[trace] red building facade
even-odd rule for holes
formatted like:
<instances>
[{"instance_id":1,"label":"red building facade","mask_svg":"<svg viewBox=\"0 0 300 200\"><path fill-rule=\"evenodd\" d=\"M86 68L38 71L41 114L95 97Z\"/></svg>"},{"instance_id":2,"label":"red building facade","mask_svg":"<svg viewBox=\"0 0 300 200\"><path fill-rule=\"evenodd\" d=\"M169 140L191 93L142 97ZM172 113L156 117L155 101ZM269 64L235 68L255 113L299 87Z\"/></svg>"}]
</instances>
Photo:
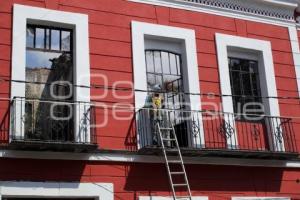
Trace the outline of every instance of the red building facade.
<instances>
[{"instance_id":1,"label":"red building facade","mask_svg":"<svg viewBox=\"0 0 300 200\"><path fill-rule=\"evenodd\" d=\"M174 127L182 153L191 190L194 199L300 199L300 162L299 158L300 144L300 108L299 104L300 64L300 30L295 15L298 5L297 1L271 0L244 1L152 0L0 0L0 63L1 93L0 199L28 199L32 198L47 199L141 199L172 199L172 194L158 136L154 134L153 122L156 114L163 121ZM155 111L153 104L155 93L163 103ZM245 111L248 104L250 111Z\"/></svg>"}]
</instances>

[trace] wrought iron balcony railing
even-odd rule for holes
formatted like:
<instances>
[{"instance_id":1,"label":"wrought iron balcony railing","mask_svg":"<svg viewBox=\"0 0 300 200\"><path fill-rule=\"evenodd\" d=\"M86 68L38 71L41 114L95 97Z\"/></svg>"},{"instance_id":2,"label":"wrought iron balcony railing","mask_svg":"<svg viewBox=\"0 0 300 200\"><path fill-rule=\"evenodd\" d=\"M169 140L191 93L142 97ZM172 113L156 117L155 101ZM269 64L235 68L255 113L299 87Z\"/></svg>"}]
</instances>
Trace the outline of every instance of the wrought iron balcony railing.
<instances>
[{"instance_id":1,"label":"wrought iron balcony railing","mask_svg":"<svg viewBox=\"0 0 300 200\"><path fill-rule=\"evenodd\" d=\"M137 123L138 141L140 149L151 148L160 146L160 141L158 141L157 132L154 125L156 123L160 123L162 127L169 127L173 126L177 136L179 144L182 149L193 149L197 151L205 150L233 152L258 152L281 153L285 154L290 153L297 153L297 149L295 141L295 134L293 128L292 120L288 118L276 117L261 115L248 115L247 117L235 114L206 111L161 110L145 109L138 110L137 117ZM158 111L160 118L154 117Z\"/></svg>"},{"instance_id":2,"label":"wrought iron balcony railing","mask_svg":"<svg viewBox=\"0 0 300 200\"><path fill-rule=\"evenodd\" d=\"M90 103L80 102L68 102L56 101L40 100L20 98L16 98L12 100L10 116L10 127L9 142L19 148L21 147L51 148L80 150L94 149L96 146L96 139L95 128L90 125L94 124L95 115L94 108Z\"/></svg>"},{"instance_id":3,"label":"wrought iron balcony railing","mask_svg":"<svg viewBox=\"0 0 300 200\"><path fill-rule=\"evenodd\" d=\"M161 127L169 127L173 126L178 139L179 144L183 150L189 151L193 154L200 154L209 152L232 156L232 152L241 154L254 153L259 156L264 154L281 155L284 157L294 156L298 154L292 120L287 118L259 115L240 116L236 114L207 111L169 110L163 109L159 110L155 110L148 108L143 108L136 113L136 122L137 140L134 140L132 151L136 151L136 143L140 152L150 153L154 149L161 152L160 147L160 142L155 127L155 123L160 123ZM0 131L0 138L1 144L7 144L13 148L21 149L26 148L41 150L67 150L82 151L93 150L97 148L96 137L95 106L89 103L79 102L63 102L53 101L31 100L23 98L15 98L12 102L8 116L8 120L3 120ZM173 145L171 141L168 145ZM6 121L10 123L9 127ZM167 132L165 137L168 137Z\"/></svg>"}]
</instances>

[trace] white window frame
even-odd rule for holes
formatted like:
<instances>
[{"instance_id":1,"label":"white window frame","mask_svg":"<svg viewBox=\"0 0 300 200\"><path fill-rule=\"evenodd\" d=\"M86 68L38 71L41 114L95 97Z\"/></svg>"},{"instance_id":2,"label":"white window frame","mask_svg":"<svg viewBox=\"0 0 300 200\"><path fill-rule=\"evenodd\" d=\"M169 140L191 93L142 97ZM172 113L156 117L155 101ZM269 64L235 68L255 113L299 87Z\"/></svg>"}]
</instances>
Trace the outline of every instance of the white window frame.
<instances>
[{"instance_id":1,"label":"white window frame","mask_svg":"<svg viewBox=\"0 0 300 200\"><path fill-rule=\"evenodd\" d=\"M141 196L140 195L139 200L173 200L173 197L169 197L157 196ZM193 195L192 200L208 200L208 197L204 196L194 196Z\"/></svg>"},{"instance_id":2,"label":"white window frame","mask_svg":"<svg viewBox=\"0 0 300 200\"><path fill-rule=\"evenodd\" d=\"M233 197L230 199L235 200L291 200L291 198L289 197Z\"/></svg>"},{"instance_id":3,"label":"white window frame","mask_svg":"<svg viewBox=\"0 0 300 200\"><path fill-rule=\"evenodd\" d=\"M232 95L230 81L229 69L228 56L233 48L235 52L238 51L245 55L245 53L250 53L250 55L257 55L259 63L259 67L260 83L261 88L262 96L270 96L277 97L277 89L276 85L274 68L272 52L271 43L267 41L223 34L216 33L216 40L218 63L220 78L221 89L221 93L228 96L222 96L222 103L223 111L229 113L234 113L232 97L229 95ZM267 99L264 99L263 102L265 106L266 115L277 117L281 116L280 115L279 104L277 98L271 98ZM228 146L233 146L238 149L237 133L235 132L232 136L227 138ZM271 150L278 151L284 151L284 143L279 143L274 145L276 149ZM235 124L234 120L230 119L225 119L231 126L235 128ZM274 135L268 137L273 137L273 141L277 141ZM236 139L232 139L232 137Z\"/></svg>"},{"instance_id":4,"label":"white window frame","mask_svg":"<svg viewBox=\"0 0 300 200\"><path fill-rule=\"evenodd\" d=\"M159 41L159 40L169 42L179 43L181 46L183 65L183 75L186 80L184 83L185 91L191 94L191 93L200 94L200 85L198 67L195 32L194 30L161 25L132 21L132 41L133 61L134 79L135 99L135 107L137 111L144 107L148 93L140 91L147 91L146 63L145 62L145 39L153 39ZM189 137L189 144L198 147L204 147L205 143L204 137L203 124L201 115L198 116L200 133L194 140ZM200 111L201 106L200 95L186 95L190 104L190 110ZM140 144L138 141L138 146L140 149ZM139 142L139 135L138 140Z\"/></svg>"},{"instance_id":5,"label":"white window frame","mask_svg":"<svg viewBox=\"0 0 300 200\"><path fill-rule=\"evenodd\" d=\"M75 183L65 182L26 182L8 181L0 182L0 199L9 197L18 198L93 198L99 200L114 200L114 191L112 183L79 183L73 182Z\"/></svg>"},{"instance_id":6,"label":"white window frame","mask_svg":"<svg viewBox=\"0 0 300 200\"><path fill-rule=\"evenodd\" d=\"M74 50L73 48L74 85L80 85L84 87L74 87L74 100L89 103L90 101L90 72L89 49L88 15L75 13L58 11L42 8L14 4L13 11L13 18L12 57L12 74L11 76L12 80L17 80L22 82L11 82L11 99L18 97L25 97L25 83L21 81L25 81L26 55L26 28L27 24L49 25L73 29L73 36ZM75 142L81 142L90 143L90 132L82 133L80 130L80 124L84 116L84 108L75 109ZM24 136L24 125L20 117L16 117L15 122L15 131L14 135L21 138ZM17 103L15 108L16 116L20 116L24 111L25 106L20 103ZM84 133L88 137L83 137ZM82 141L82 138L86 138L86 140Z\"/></svg>"},{"instance_id":7,"label":"white window frame","mask_svg":"<svg viewBox=\"0 0 300 200\"><path fill-rule=\"evenodd\" d=\"M289 27L288 27L291 44L292 51L294 64L295 66L296 79L297 83L298 91L298 95L300 98L300 50L299 46L300 42L298 38L298 31L296 26L291 26Z\"/></svg>"}]
</instances>

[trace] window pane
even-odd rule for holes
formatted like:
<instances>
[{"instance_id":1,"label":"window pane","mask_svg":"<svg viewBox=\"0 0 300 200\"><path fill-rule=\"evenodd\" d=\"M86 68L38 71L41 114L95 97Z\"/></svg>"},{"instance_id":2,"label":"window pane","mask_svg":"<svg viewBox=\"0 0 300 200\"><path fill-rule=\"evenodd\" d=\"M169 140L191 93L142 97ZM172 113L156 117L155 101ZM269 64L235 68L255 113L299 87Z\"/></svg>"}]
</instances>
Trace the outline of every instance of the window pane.
<instances>
[{"instance_id":1,"label":"window pane","mask_svg":"<svg viewBox=\"0 0 300 200\"><path fill-rule=\"evenodd\" d=\"M242 80L243 84L242 89L243 95L252 95L252 88L254 87L251 82L250 80L250 76L249 73L245 73L243 74L242 75Z\"/></svg>"},{"instance_id":2,"label":"window pane","mask_svg":"<svg viewBox=\"0 0 300 200\"><path fill-rule=\"evenodd\" d=\"M181 75L181 66L180 68L181 64L180 57L179 55L176 55L176 62L178 73L178 75Z\"/></svg>"},{"instance_id":3,"label":"window pane","mask_svg":"<svg viewBox=\"0 0 300 200\"><path fill-rule=\"evenodd\" d=\"M250 61L249 63L250 67L250 71L254 73L258 73L258 63L253 61Z\"/></svg>"},{"instance_id":4,"label":"window pane","mask_svg":"<svg viewBox=\"0 0 300 200\"><path fill-rule=\"evenodd\" d=\"M51 68L52 64L52 59L57 58L62 54L60 53L56 53L37 51L31 50L27 50L26 55L26 68Z\"/></svg>"},{"instance_id":5,"label":"window pane","mask_svg":"<svg viewBox=\"0 0 300 200\"><path fill-rule=\"evenodd\" d=\"M259 92L260 91L259 88L259 84L257 79L258 77L254 75L252 75L252 83L254 87L253 90L254 91L253 94L257 96L260 95Z\"/></svg>"},{"instance_id":6,"label":"window pane","mask_svg":"<svg viewBox=\"0 0 300 200\"><path fill-rule=\"evenodd\" d=\"M62 31L61 35L62 33L61 43L62 41L62 51L70 51L71 47L70 46L71 35L70 32L64 31Z\"/></svg>"},{"instance_id":7,"label":"window pane","mask_svg":"<svg viewBox=\"0 0 300 200\"><path fill-rule=\"evenodd\" d=\"M35 37L36 41L35 48L44 48L45 40L45 29L37 28L36 29L36 39Z\"/></svg>"},{"instance_id":8,"label":"window pane","mask_svg":"<svg viewBox=\"0 0 300 200\"><path fill-rule=\"evenodd\" d=\"M236 59L230 59L231 70L240 70L241 69L240 64L240 60Z\"/></svg>"},{"instance_id":9,"label":"window pane","mask_svg":"<svg viewBox=\"0 0 300 200\"><path fill-rule=\"evenodd\" d=\"M70 40L72 32L64 32L63 44L64 52L60 51L61 41L60 30L53 30L50 28L37 28L33 33L33 29L28 28L27 39L27 45L37 49L26 49L26 70L25 99L40 99L60 101L69 100L73 100L73 90L72 86L73 80L73 69L72 56L69 52L71 51L71 40ZM34 103L26 105L27 116L25 118L25 134L27 138L39 140L73 140L72 126L72 107L59 105L53 108L54 103L34 101ZM35 40L36 46L33 45L34 33L36 34ZM54 119L53 116L54 116L61 119ZM53 85L54 81L57 84Z\"/></svg>"},{"instance_id":10,"label":"window pane","mask_svg":"<svg viewBox=\"0 0 300 200\"><path fill-rule=\"evenodd\" d=\"M184 99L182 95L178 92L183 92L182 77L179 70L180 66L180 56L176 54L165 51L153 50L146 50L147 78L148 88L153 91L161 91L164 98L163 103L163 107L172 109L177 108L183 108ZM153 66L152 69L148 66ZM173 67L173 72L171 71ZM153 71L155 72L148 72Z\"/></svg>"},{"instance_id":11,"label":"window pane","mask_svg":"<svg viewBox=\"0 0 300 200\"><path fill-rule=\"evenodd\" d=\"M147 72L154 72L154 57L153 52L149 51L146 51L146 68Z\"/></svg>"},{"instance_id":12,"label":"window pane","mask_svg":"<svg viewBox=\"0 0 300 200\"><path fill-rule=\"evenodd\" d=\"M147 79L148 89L152 89L156 82L155 77L155 75L154 74L150 74L150 72L147 76Z\"/></svg>"},{"instance_id":13,"label":"window pane","mask_svg":"<svg viewBox=\"0 0 300 200\"><path fill-rule=\"evenodd\" d=\"M154 54L154 60L155 72L158 73L162 73L161 59L161 55L159 51L155 51Z\"/></svg>"},{"instance_id":14,"label":"window pane","mask_svg":"<svg viewBox=\"0 0 300 200\"><path fill-rule=\"evenodd\" d=\"M54 117L59 118L65 118L69 116L70 116L70 115L72 111L71 107L67 104L63 105L65 104L55 104L57 105L53 105L52 109Z\"/></svg>"},{"instance_id":15,"label":"window pane","mask_svg":"<svg viewBox=\"0 0 300 200\"><path fill-rule=\"evenodd\" d=\"M171 75L172 74L177 75L178 74L177 65L176 55L174 54L169 54L170 60Z\"/></svg>"},{"instance_id":16,"label":"window pane","mask_svg":"<svg viewBox=\"0 0 300 200\"><path fill-rule=\"evenodd\" d=\"M51 99L55 98L50 94L50 84L55 81L67 81L72 84L73 79L72 76L72 60L70 54L51 53L47 52L31 51L27 50L26 59L26 81L31 82L48 83L46 84L38 84L30 83L26 84L26 97L30 98L45 99ZM70 89L63 88L65 89L60 89L60 94L53 94L64 96L68 96Z\"/></svg>"},{"instance_id":17,"label":"window pane","mask_svg":"<svg viewBox=\"0 0 300 200\"><path fill-rule=\"evenodd\" d=\"M46 49L50 49L50 30L48 29L46 29Z\"/></svg>"},{"instance_id":18,"label":"window pane","mask_svg":"<svg viewBox=\"0 0 300 200\"><path fill-rule=\"evenodd\" d=\"M171 75L165 75L164 78L164 89L169 92L174 92L178 91L178 88L175 88L178 86L178 82L180 79L180 77Z\"/></svg>"},{"instance_id":19,"label":"window pane","mask_svg":"<svg viewBox=\"0 0 300 200\"><path fill-rule=\"evenodd\" d=\"M170 68L169 57L169 53L163 52L161 54L162 63L163 73L166 74L170 74Z\"/></svg>"},{"instance_id":20,"label":"window pane","mask_svg":"<svg viewBox=\"0 0 300 200\"><path fill-rule=\"evenodd\" d=\"M241 94L240 81L240 76L239 72L234 71L232 72L231 73L231 78L232 94L235 95L239 95Z\"/></svg>"},{"instance_id":21,"label":"window pane","mask_svg":"<svg viewBox=\"0 0 300 200\"><path fill-rule=\"evenodd\" d=\"M243 107L245 103L257 103L261 102L260 98L256 98L253 96L257 96L260 95L260 86L258 82L259 79L257 66L258 66L256 61L252 61L243 59L233 58L229 58L230 79L232 92L233 95L246 95L244 96L237 96L233 97L234 108L235 112L239 111L243 111L242 110L238 110L238 107L242 108Z\"/></svg>"},{"instance_id":22,"label":"window pane","mask_svg":"<svg viewBox=\"0 0 300 200\"><path fill-rule=\"evenodd\" d=\"M26 35L26 47L29 47L34 48L34 29L32 28L27 28Z\"/></svg>"},{"instance_id":23,"label":"window pane","mask_svg":"<svg viewBox=\"0 0 300 200\"><path fill-rule=\"evenodd\" d=\"M249 72L249 61L245 60L240 60L241 70L245 72Z\"/></svg>"},{"instance_id":24,"label":"window pane","mask_svg":"<svg viewBox=\"0 0 300 200\"><path fill-rule=\"evenodd\" d=\"M163 86L162 81L162 76L158 75L156 75L156 81L154 86L153 89L156 90L162 89L163 88L162 84Z\"/></svg>"},{"instance_id":25,"label":"window pane","mask_svg":"<svg viewBox=\"0 0 300 200\"><path fill-rule=\"evenodd\" d=\"M51 50L60 50L60 31L58 30L51 30Z\"/></svg>"},{"instance_id":26,"label":"window pane","mask_svg":"<svg viewBox=\"0 0 300 200\"><path fill-rule=\"evenodd\" d=\"M32 113L33 109L32 102L26 102L25 105L25 129L27 132L28 133L32 134L33 130L32 132L33 124L33 116L32 118L33 111Z\"/></svg>"}]
</instances>

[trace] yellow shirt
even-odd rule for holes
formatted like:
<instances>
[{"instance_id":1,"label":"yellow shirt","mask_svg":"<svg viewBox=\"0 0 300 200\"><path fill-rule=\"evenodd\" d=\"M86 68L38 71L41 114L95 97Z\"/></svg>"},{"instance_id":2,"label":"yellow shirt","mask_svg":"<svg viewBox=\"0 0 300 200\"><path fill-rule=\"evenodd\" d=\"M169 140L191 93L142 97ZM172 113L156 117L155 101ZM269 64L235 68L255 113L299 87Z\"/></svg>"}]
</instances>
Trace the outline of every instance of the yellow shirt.
<instances>
[{"instance_id":1,"label":"yellow shirt","mask_svg":"<svg viewBox=\"0 0 300 200\"><path fill-rule=\"evenodd\" d=\"M160 97L154 97L152 98L153 106L155 106L156 108L160 108L162 104L162 98Z\"/></svg>"}]
</instances>

